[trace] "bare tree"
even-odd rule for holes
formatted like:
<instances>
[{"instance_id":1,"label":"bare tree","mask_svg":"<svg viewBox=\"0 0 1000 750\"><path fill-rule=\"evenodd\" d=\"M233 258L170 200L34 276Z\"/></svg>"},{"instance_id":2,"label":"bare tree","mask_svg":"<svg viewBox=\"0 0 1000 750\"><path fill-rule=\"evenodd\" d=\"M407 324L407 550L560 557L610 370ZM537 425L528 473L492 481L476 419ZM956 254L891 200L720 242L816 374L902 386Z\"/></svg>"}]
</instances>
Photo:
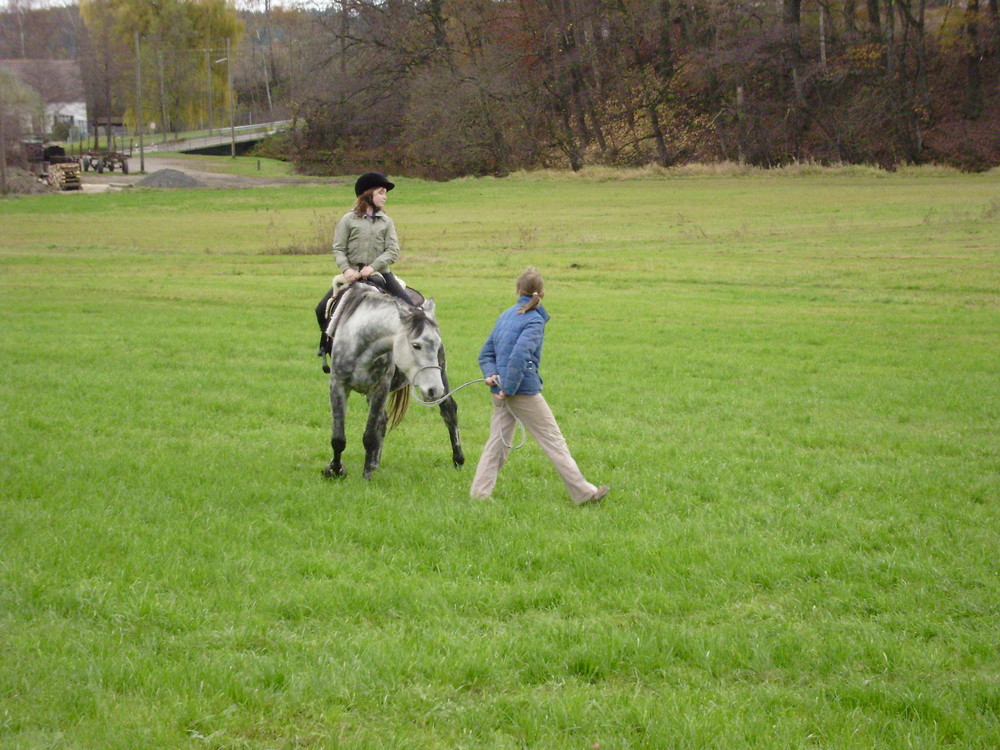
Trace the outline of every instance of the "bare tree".
<instances>
[{"instance_id":1,"label":"bare tree","mask_svg":"<svg viewBox=\"0 0 1000 750\"><path fill-rule=\"evenodd\" d=\"M981 20L961 26L962 44L928 38L928 8L941 8L943 0L726 0L329 0L308 15L310 31L297 41L296 62L310 60L288 87L307 123L302 135L312 157L339 166L378 159L434 176L556 164L578 169L592 163L669 165L686 159L737 158L769 166L800 158L875 162L887 165L924 158L926 137L959 92L941 81L960 64L971 94L980 91L980 114L994 111L996 67L990 56L995 0L973 2ZM978 55L960 58L974 34ZM958 28L935 18L930 28Z\"/></svg>"},{"instance_id":2,"label":"bare tree","mask_svg":"<svg viewBox=\"0 0 1000 750\"><path fill-rule=\"evenodd\" d=\"M979 27L980 20L979 13L979 0L967 0L965 15L964 29L967 36L967 43L965 55L966 87L966 96L964 106L964 114L967 119L976 119L982 111L983 102L980 58L982 53L981 49Z\"/></svg>"},{"instance_id":3,"label":"bare tree","mask_svg":"<svg viewBox=\"0 0 1000 750\"><path fill-rule=\"evenodd\" d=\"M87 0L81 6L81 13L87 26L87 33L82 46L81 65L86 88L90 118L94 124L93 135L93 148L99 148L99 129L102 124L105 128L105 137L108 148L112 147L115 116L123 111L124 107L120 92L124 88L120 84L125 79L128 51L115 28L115 14L112 0Z\"/></svg>"},{"instance_id":4,"label":"bare tree","mask_svg":"<svg viewBox=\"0 0 1000 750\"><path fill-rule=\"evenodd\" d=\"M8 0L0 11L0 59L74 59L78 53L79 10L77 5L51 6L38 0Z\"/></svg>"}]
</instances>

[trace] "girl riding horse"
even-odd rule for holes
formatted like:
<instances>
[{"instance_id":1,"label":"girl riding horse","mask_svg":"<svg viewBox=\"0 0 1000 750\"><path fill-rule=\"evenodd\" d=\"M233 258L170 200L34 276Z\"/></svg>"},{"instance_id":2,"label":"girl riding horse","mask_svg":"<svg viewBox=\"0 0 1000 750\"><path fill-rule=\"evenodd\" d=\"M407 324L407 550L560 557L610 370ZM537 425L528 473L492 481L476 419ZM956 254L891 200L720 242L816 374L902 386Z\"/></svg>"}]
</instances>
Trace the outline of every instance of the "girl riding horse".
<instances>
[{"instance_id":1,"label":"girl riding horse","mask_svg":"<svg viewBox=\"0 0 1000 750\"><path fill-rule=\"evenodd\" d=\"M334 260L347 284L362 280L370 282L409 304L414 303L389 268L398 258L399 244L393 220L383 212L388 192L396 186L379 172L367 172L359 177L355 184L356 205L340 219L335 230L333 245ZM318 356L329 354L330 340L325 334L329 302L334 293L331 289L316 308L317 320L322 331Z\"/></svg>"}]
</instances>

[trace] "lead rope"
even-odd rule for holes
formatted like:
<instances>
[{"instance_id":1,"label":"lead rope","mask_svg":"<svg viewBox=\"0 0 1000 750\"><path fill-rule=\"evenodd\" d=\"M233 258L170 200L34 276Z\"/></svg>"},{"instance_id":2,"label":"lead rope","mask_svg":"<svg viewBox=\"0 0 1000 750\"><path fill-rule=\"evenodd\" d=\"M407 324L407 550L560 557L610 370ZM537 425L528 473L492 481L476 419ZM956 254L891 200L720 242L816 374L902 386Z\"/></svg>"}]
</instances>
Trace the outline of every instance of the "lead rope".
<instances>
[{"instance_id":1,"label":"lead rope","mask_svg":"<svg viewBox=\"0 0 1000 750\"><path fill-rule=\"evenodd\" d=\"M411 386L413 389L413 397L416 402L424 406L433 406L438 405L458 391L470 385L478 383L485 382L485 378L478 378L462 384L445 394L441 398L431 401L423 401L417 394L416 386L411 382ZM526 439L526 430L521 420L510 410L509 406L505 404L507 410L515 420L514 435L517 431L519 426L522 434L521 441L516 445L508 444L501 433L501 440L507 449L516 450L524 446ZM418 369L414 376L414 381L419 373L426 369L434 369L443 370L438 366L425 366Z\"/></svg>"}]
</instances>

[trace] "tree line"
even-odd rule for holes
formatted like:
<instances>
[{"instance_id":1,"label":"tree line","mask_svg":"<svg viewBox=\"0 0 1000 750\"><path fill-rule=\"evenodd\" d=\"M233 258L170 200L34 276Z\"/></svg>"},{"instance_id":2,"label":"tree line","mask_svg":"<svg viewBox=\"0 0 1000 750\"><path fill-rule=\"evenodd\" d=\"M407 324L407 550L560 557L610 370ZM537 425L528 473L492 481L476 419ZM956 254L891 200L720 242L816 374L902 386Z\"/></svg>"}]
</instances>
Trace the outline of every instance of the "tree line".
<instances>
[{"instance_id":1,"label":"tree line","mask_svg":"<svg viewBox=\"0 0 1000 750\"><path fill-rule=\"evenodd\" d=\"M310 68L307 76L292 75L294 111L305 121L297 142L299 160L317 165L387 163L434 177L502 173L518 168L661 164L726 160L771 167L797 160L894 165L935 160L977 170L1000 164L997 40L1000 27L996 0L949 2L929 0L522 0L340 0L312 13L310 32L295 40Z\"/></svg>"},{"instance_id":2,"label":"tree line","mask_svg":"<svg viewBox=\"0 0 1000 750\"><path fill-rule=\"evenodd\" d=\"M376 165L388 171L439 178L547 167L580 169L588 165L629 166L727 160L766 167L801 161L894 165L932 161L981 170L1000 164L1000 15L996 0L317 0L306 6L283 7L261 0L238 12L227 0L81 0L79 32L54 35L91 67L86 76L107 108L135 112L133 69L138 59L146 73L142 90L144 112L156 112L167 128L189 127L226 105L220 42L230 40L238 118L292 118L293 133L269 147L309 172L350 172ZM0 26L1 53L25 38L6 13Z\"/></svg>"}]
</instances>

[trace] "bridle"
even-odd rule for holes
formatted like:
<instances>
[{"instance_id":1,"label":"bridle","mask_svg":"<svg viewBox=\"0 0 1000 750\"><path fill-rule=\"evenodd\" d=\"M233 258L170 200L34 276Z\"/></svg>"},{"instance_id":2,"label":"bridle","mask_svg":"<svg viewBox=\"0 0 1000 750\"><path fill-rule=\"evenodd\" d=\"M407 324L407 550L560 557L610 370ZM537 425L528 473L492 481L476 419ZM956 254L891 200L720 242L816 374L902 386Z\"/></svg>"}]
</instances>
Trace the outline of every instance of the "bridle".
<instances>
[{"instance_id":1,"label":"bridle","mask_svg":"<svg viewBox=\"0 0 1000 750\"><path fill-rule=\"evenodd\" d=\"M424 406L434 406L440 404L458 391L466 387L477 383L486 382L486 378L481 378L468 381L458 386L437 399L430 401L423 401L416 393L416 385L411 380L411 387L414 388L413 397L416 402ZM522 434L521 441L516 445L508 444L501 434L501 439L503 443L508 449L515 450L523 447L526 441L526 431L522 421L510 410L509 406L505 404L505 406L515 421L515 433L518 426L521 428ZM414 375L413 380L424 370L429 369L435 369L443 371L441 367L436 365L427 365L419 368Z\"/></svg>"}]
</instances>

